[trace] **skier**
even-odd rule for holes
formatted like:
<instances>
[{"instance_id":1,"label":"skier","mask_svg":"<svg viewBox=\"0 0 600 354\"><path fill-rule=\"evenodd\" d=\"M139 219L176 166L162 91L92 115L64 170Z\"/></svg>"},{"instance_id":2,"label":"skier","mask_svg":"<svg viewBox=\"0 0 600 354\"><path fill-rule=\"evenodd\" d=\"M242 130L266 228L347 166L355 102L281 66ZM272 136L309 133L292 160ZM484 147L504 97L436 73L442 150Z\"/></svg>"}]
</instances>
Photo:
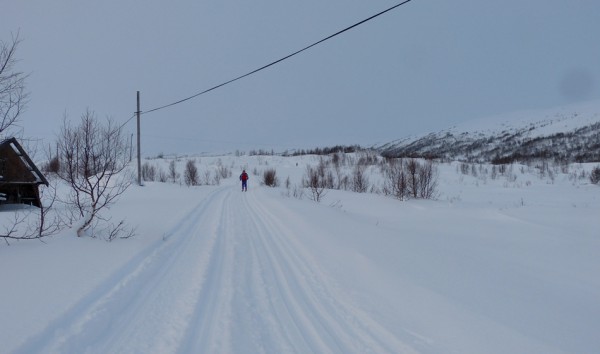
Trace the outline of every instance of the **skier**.
<instances>
[{"instance_id":1,"label":"skier","mask_svg":"<svg viewBox=\"0 0 600 354\"><path fill-rule=\"evenodd\" d=\"M243 170L243 171L239 178L242 183L242 191L247 191L247 179L248 181L249 177L245 170Z\"/></svg>"}]
</instances>

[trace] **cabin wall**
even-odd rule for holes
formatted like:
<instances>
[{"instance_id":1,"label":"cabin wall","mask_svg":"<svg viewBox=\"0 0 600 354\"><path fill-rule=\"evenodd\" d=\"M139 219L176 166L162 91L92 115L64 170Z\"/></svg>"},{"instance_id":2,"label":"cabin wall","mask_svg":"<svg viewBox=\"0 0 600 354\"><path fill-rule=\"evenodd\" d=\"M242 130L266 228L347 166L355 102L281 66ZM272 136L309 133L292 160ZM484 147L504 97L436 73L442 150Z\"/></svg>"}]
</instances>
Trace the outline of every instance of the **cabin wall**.
<instances>
[{"instance_id":1,"label":"cabin wall","mask_svg":"<svg viewBox=\"0 0 600 354\"><path fill-rule=\"evenodd\" d=\"M0 193L6 194L6 200L0 200L0 204L23 204L34 205L40 207L40 202L38 184L35 177L18 155L9 144L0 145Z\"/></svg>"}]
</instances>

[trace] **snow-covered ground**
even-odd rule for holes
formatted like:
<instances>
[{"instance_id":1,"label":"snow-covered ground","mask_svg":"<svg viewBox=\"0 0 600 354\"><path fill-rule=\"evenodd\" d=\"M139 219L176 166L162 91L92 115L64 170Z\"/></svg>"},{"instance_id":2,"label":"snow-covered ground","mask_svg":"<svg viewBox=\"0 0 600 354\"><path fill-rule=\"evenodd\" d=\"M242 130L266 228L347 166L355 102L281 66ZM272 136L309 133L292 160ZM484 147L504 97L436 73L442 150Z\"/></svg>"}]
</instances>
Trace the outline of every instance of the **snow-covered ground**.
<instances>
[{"instance_id":1,"label":"snow-covered ground","mask_svg":"<svg viewBox=\"0 0 600 354\"><path fill-rule=\"evenodd\" d=\"M110 242L86 237L78 239L72 229L46 240L0 243L0 353L592 353L600 351L600 188L579 175L594 166L571 165L567 170L544 171L543 177L535 168L514 165L502 174L492 174L492 166L477 166L464 175L459 164L439 164L439 195L437 199L400 201L380 194L329 191L320 203L294 197L290 190L299 185L307 164L316 164L317 157L271 157L226 156L196 158L201 172L218 164L233 170L233 176L217 185L192 187L170 183L148 182L144 187L132 186L109 213L137 228L137 237ZM237 177L243 168L260 174L266 168L275 168L282 186L289 177L291 189L259 186L260 177L252 173L248 193L240 192ZM382 183L375 166L368 171L372 185ZM0 222L9 223L12 212L1 212ZM149 160L166 171L168 161ZM179 160L178 166L181 171L187 159Z\"/></svg>"}]
</instances>

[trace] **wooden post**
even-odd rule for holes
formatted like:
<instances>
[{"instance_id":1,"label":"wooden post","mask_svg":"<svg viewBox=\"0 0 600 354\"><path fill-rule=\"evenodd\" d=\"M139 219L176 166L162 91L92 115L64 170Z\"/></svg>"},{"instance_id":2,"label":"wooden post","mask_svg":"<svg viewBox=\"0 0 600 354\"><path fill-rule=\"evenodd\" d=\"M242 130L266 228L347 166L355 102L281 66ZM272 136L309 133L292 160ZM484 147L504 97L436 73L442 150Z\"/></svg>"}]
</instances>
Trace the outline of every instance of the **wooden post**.
<instances>
[{"instance_id":1,"label":"wooden post","mask_svg":"<svg viewBox=\"0 0 600 354\"><path fill-rule=\"evenodd\" d=\"M137 91L137 113L136 111L137 117L137 154L138 176L138 185L142 187L141 170L141 152L140 131L140 117L141 113L140 106L140 93L141 92Z\"/></svg>"}]
</instances>

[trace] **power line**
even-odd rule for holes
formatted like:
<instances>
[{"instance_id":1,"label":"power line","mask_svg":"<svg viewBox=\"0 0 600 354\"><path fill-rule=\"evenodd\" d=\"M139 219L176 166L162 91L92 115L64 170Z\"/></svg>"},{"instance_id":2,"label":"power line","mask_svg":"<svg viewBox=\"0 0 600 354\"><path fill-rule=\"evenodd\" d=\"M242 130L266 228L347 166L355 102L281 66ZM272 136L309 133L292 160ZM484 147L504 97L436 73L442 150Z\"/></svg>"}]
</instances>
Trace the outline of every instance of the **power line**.
<instances>
[{"instance_id":1,"label":"power line","mask_svg":"<svg viewBox=\"0 0 600 354\"><path fill-rule=\"evenodd\" d=\"M133 115L119 127L119 131L121 129L134 118L136 117L136 113L138 112L134 113L133 114Z\"/></svg>"},{"instance_id":2,"label":"power line","mask_svg":"<svg viewBox=\"0 0 600 354\"><path fill-rule=\"evenodd\" d=\"M252 71L220 84L183 99L158 107L143 112L140 114L146 114L167 108L179 104L197 97L246 77L268 68L274 65L292 57L315 46L341 34L352 29L373 19L397 8L411 1L412 0L406 0L367 18L341 30L318 41L290 54ZM128 120L129 122L133 117Z\"/></svg>"}]
</instances>

